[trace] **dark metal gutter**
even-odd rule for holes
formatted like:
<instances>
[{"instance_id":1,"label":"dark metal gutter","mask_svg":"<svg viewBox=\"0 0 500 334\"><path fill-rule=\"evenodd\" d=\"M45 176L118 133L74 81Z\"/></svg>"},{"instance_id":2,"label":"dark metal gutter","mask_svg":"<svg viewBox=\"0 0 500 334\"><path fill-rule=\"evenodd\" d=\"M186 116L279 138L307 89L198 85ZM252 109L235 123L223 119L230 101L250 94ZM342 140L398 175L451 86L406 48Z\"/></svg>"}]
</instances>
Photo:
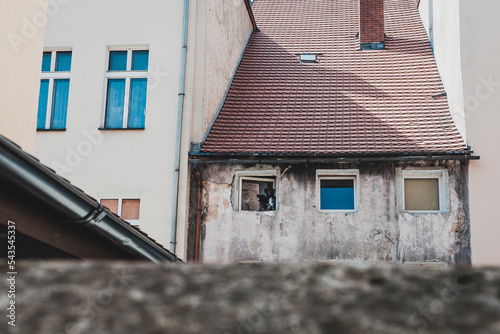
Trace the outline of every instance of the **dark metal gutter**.
<instances>
[{"instance_id":1,"label":"dark metal gutter","mask_svg":"<svg viewBox=\"0 0 500 334\"><path fill-rule=\"evenodd\" d=\"M191 164L275 164L298 163L324 163L347 162L372 162L395 161L410 161L423 160L428 161L451 160L477 160L481 157L470 155L474 152L470 151L444 152L414 152L355 154L332 154L320 153L316 154L286 153L251 154L245 153L209 153L191 152L189 162Z\"/></svg>"},{"instance_id":2,"label":"dark metal gutter","mask_svg":"<svg viewBox=\"0 0 500 334\"><path fill-rule=\"evenodd\" d=\"M56 175L54 171L43 165L35 158L25 152L17 145L0 135L0 177L9 181L24 192L31 195L47 206L60 214L67 223L79 224L101 235L127 252L143 259L158 263L167 262L182 263L181 260L148 237L103 207L96 201L64 179Z\"/></svg>"}]
</instances>

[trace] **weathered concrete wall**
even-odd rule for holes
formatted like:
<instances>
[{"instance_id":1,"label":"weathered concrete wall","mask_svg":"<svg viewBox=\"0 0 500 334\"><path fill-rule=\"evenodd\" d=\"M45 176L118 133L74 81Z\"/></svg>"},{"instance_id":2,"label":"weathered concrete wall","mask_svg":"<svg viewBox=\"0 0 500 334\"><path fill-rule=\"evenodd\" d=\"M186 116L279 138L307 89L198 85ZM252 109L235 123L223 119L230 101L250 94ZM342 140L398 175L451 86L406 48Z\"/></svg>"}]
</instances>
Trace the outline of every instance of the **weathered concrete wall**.
<instances>
[{"instance_id":1,"label":"weathered concrete wall","mask_svg":"<svg viewBox=\"0 0 500 334\"><path fill-rule=\"evenodd\" d=\"M202 258L204 263L234 263L240 261L266 261L289 262L337 259L356 260L371 263L381 262L400 263L407 261L443 261L449 263L470 263L470 237L467 204L467 163L445 162L381 163L352 163L269 166L211 165L197 167L203 180L202 219ZM446 210L442 213L414 214L403 211L401 170L411 168L445 169L448 185L445 189L445 202ZM319 211L316 189L316 169L359 169L360 194L358 211L353 213L329 212ZM234 211L235 171L256 171L277 170L277 202L278 210L265 212Z\"/></svg>"},{"instance_id":2,"label":"weathered concrete wall","mask_svg":"<svg viewBox=\"0 0 500 334\"><path fill-rule=\"evenodd\" d=\"M75 334L92 333L107 334L126 333L227 334L240 333L269 334L286 333L309 334L332 333L352 334L376 333L481 334L500 333L500 269L480 270L441 270L397 268L364 268L334 267L322 265L294 267L288 266L221 266L162 266L150 264L117 263L109 264L60 264L43 262L19 264L15 283L16 293L16 327L6 325L9 283L6 279L0 280L0 308L3 312L2 334ZM8 272L6 266L0 266L2 272Z\"/></svg>"},{"instance_id":3,"label":"weathered concrete wall","mask_svg":"<svg viewBox=\"0 0 500 334\"><path fill-rule=\"evenodd\" d=\"M179 184L179 194L177 239L178 243L177 251L180 257L188 252L187 246L189 233L187 225L188 218L189 182L189 174L188 153L191 149L191 143L200 143L203 139L211 122L215 116L222 101L252 29L251 21L243 0L206 0L204 1L190 1L188 27L188 39L185 93L181 145L181 158Z\"/></svg>"},{"instance_id":4,"label":"weathered concrete wall","mask_svg":"<svg viewBox=\"0 0 500 334\"><path fill-rule=\"evenodd\" d=\"M201 142L202 137L206 132L216 113L221 103L245 46L248 38L252 30L252 24L243 0L219 1L221 0L207 0L206 39L205 52L203 104L203 123L201 128L201 132L193 133L193 137L197 137L201 140L193 140L193 142Z\"/></svg>"}]
</instances>

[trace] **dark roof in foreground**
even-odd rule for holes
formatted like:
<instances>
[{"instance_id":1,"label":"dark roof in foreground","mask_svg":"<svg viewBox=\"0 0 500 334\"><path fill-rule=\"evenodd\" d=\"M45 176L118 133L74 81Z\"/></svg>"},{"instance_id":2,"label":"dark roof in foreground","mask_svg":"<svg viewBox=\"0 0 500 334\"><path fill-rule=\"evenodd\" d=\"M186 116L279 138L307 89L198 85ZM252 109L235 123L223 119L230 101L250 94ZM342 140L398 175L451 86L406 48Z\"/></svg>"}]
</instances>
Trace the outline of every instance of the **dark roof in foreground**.
<instances>
[{"instance_id":1,"label":"dark roof in foreground","mask_svg":"<svg viewBox=\"0 0 500 334\"><path fill-rule=\"evenodd\" d=\"M458 152L468 151L465 142L453 123L446 96L436 96L444 92L431 47L414 2L410 0L385 0L385 20L386 50L360 50L358 34L359 30L358 1L334 0L256 0L252 7L260 31L255 31L251 37L219 114L201 148L201 153L244 153L357 154L371 154L407 152ZM318 63L299 63L299 53L321 53Z\"/></svg>"},{"instance_id":2,"label":"dark roof in foreground","mask_svg":"<svg viewBox=\"0 0 500 334\"><path fill-rule=\"evenodd\" d=\"M26 196L26 200L33 199L58 213L53 219L69 224L77 224L97 235L103 236L106 242L110 242L136 258L159 263L166 262L183 263L180 259L139 229L134 227L111 212L94 199L41 163L34 157L25 152L18 146L0 134L0 181L8 182L5 191L19 190Z\"/></svg>"}]
</instances>

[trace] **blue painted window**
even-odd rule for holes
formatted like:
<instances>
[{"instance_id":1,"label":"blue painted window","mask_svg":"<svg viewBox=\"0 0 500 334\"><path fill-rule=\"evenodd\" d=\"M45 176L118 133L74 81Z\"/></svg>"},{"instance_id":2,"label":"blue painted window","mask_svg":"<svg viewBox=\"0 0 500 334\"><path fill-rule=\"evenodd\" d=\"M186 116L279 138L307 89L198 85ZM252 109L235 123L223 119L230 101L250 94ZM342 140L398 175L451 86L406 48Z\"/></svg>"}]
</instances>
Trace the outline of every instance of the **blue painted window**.
<instances>
[{"instance_id":1,"label":"blue painted window","mask_svg":"<svg viewBox=\"0 0 500 334\"><path fill-rule=\"evenodd\" d=\"M72 52L57 52L56 55L56 66L55 71L70 71L71 67Z\"/></svg>"},{"instance_id":2,"label":"blue painted window","mask_svg":"<svg viewBox=\"0 0 500 334\"><path fill-rule=\"evenodd\" d=\"M122 128L123 122L124 99L125 91L125 87L126 79L109 79L108 82L107 98L106 111L106 117L105 128Z\"/></svg>"},{"instance_id":3,"label":"blue painted window","mask_svg":"<svg viewBox=\"0 0 500 334\"><path fill-rule=\"evenodd\" d=\"M147 91L147 73L134 72L137 71L147 71L149 51L145 50L129 50L125 51L109 51L109 64L108 71L106 75L108 80L106 98L106 106L104 128L113 129L126 128L137 129L141 129L145 127L145 122Z\"/></svg>"},{"instance_id":4,"label":"blue painted window","mask_svg":"<svg viewBox=\"0 0 500 334\"><path fill-rule=\"evenodd\" d=\"M51 129L64 129L66 126L66 120L68 100L69 88L69 79L56 79L54 82L53 105L52 115L51 120Z\"/></svg>"},{"instance_id":5,"label":"blue painted window","mask_svg":"<svg viewBox=\"0 0 500 334\"><path fill-rule=\"evenodd\" d=\"M58 130L65 129L66 125L67 112L70 80L69 73L54 73L57 72L69 72L71 69L71 63L72 55L71 51L52 51L43 53L42 64L42 78L40 83L39 100L37 122L37 129L41 130L46 129L51 129ZM53 58L56 61L52 62Z\"/></svg>"},{"instance_id":6,"label":"blue painted window","mask_svg":"<svg viewBox=\"0 0 500 334\"><path fill-rule=\"evenodd\" d=\"M145 124L145 116L147 85L147 79L143 78L131 78L130 99L130 108L128 120L128 128L143 128Z\"/></svg>"},{"instance_id":7,"label":"blue painted window","mask_svg":"<svg viewBox=\"0 0 500 334\"><path fill-rule=\"evenodd\" d=\"M42 79L40 84L39 101L38 110L37 125L37 129L45 129L47 113L48 94L49 86L49 80L47 79Z\"/></svg>"},{"instance_id":8,"label":"blue painted window","mask_svg":"<svg viewBox=\"0 0 500 334\"><path fill-rule=\"evenodd\" d=\"M132 70L135 71L146 71L148 68L148 59L149 51L141 50L139 51L133 51L132 54Z\"/></svg>"},{"instance_id":9,"label":"blue painted window","mask_svg":"<svg viewBox=\"0 0 500 334\"><path fill-rule=\"evenodd\" d=\"M320 179L320 210L355 210L354 179Z\"/></svg>"},{"instance_id":10,"label":"blue painted window","mask_svg":"<svg viewBox=\"0 0 500 334\"><path fill-rule=\"evenodd\" d=\"M52 53L50 52L45 52L43 53L42 64L42 72L48 72L50 71L51 61L51 57Z\"/></svg>"},{"instance_id":11,"label":"blue painted window","mask_svg":"<svg viewBox=\"0 0 500 334\"><path fill-rule=\"evenodd\" d=\"M109 71L126 71L127 61L127 51L110 51L109 60Z\"/></svg>"}]
</instances>

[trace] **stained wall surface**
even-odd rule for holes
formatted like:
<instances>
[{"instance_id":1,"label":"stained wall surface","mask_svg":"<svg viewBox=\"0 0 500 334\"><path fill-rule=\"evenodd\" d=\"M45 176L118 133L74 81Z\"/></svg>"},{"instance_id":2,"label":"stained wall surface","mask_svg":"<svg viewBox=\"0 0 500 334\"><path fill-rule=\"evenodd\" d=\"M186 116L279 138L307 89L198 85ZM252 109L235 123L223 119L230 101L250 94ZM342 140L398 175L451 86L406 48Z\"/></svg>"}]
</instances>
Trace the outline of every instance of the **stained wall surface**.
<instances>
[{"instance_id":1,"label":"stained wall surface","mask_svg":"<svg viewBox=\"0 0 500 334\"><path fill-rule=\"evenodd\" d=\"M197 167L202 179L202 259L204 263L235 263L241 261L293 262L331 260L352 260L371 263L381 262L402 264L406 261L440 261L448 263L466 263L470 262L469 223L467 205L467 163L449 161L445 162L415 162L411 164L399 162L372 163L302 164L276 166L266 165L245 166L239 165L209 165ZM353 213L319 211L316 169L326 170L359 169L359 209ZM403 170L444 170L444 211L440 213L410 213L403 210ZM265 170L275 171L277 175L277 210L264 212L240 211L235 207L237 178L235 174L242 171L248 172Z\"/></svg>"}]
</instances>

